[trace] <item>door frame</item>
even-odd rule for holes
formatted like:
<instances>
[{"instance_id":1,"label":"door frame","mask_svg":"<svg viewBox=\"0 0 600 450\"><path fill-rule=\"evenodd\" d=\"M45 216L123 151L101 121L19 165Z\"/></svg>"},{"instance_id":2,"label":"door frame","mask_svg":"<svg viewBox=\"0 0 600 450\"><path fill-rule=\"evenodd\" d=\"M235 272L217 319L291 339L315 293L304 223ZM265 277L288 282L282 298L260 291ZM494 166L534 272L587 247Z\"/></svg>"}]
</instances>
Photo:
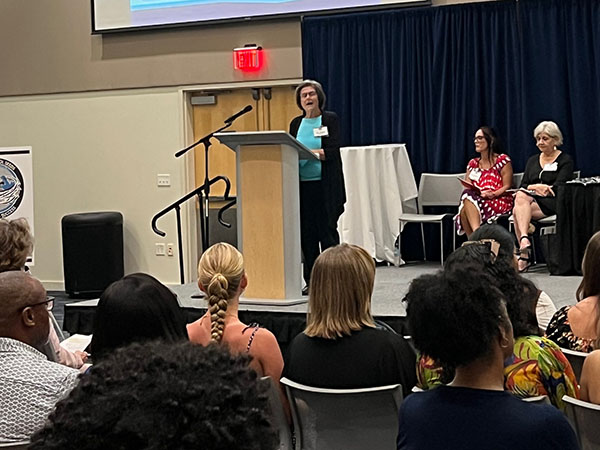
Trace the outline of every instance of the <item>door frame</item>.
<instances>
[{"instance_id":1,"label":"door frame","mask_svg":"<svg viewBox=\"0 0 600 450\"><path fill-rule=\"evenodd\" d=\"M259 88L297 85L302 82L303 78L289 78L291 79L245 81L230 83L197 85L184 87L179 90L180 132L183 149L194 143L194 130L192 96L203 91L210 91L215 92L226 90L249 88ZM188 201L182 208L182 235L184 258L184 279L188 282L197 278L196 270L198 261L198 221L196 215L195 202ZM185 193L192 191L195 187L195 165L194 152L190 151L183 157L184 171L184 189Z\"/></svg>"}]
</instances>

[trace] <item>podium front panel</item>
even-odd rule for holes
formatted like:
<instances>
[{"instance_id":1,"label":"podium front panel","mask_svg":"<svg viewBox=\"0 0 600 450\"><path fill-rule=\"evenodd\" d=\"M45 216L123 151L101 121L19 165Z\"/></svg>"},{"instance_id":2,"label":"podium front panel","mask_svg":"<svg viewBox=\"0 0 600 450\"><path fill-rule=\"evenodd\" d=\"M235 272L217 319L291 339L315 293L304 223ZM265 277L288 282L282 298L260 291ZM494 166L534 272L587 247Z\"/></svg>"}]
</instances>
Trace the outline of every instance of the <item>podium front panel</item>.
<instances>
[{"instance_id":1,"label":"podium front panel","mask_svg":"<svg viewBox=\"0 0 600 450\"><path fill-rule=\"evenodd\" d=\"M257 146L245 146L238 154L238 198L241 198L239 213L241 217L240 238L241 250L244 255L245 267L250 282L244 296L252 298L286 299L284 239L284 184L280 146L275 145Z\"/></svg>"}]
</instances>

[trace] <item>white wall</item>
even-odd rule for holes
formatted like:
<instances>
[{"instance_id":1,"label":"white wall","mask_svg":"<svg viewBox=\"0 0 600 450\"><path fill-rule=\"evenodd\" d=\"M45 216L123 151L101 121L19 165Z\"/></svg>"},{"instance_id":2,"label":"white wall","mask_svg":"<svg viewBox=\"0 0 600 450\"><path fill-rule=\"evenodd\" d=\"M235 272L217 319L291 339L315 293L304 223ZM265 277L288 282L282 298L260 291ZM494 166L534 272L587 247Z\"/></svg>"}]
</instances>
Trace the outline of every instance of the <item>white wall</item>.
<instances>
[{"instance_id":1,"label":"white wall","mask_svg":"<svg viewBox=\"0 0 600 450\"><path fill-rule=\"evenodd\" d=\"M159 222L159 227L168 233L164 239L153 233L150 226L152 216L188 191L184 158L175 159L173 155L185 143L182 98L177 88L147 90L0 98L0 147L26 145L33 146L35 237L36 264L33 273L50 289L63 288L61 218L67 213L119 210L124 216L125 273L140 271L151 273L165 283L179 283L178 257L154 256L154 242L176 242L175 214L171 213ZM156 185L156 173L171 173L171 188L160 188ZM189 231L184 228L184 237Z\"/></svg>"}]
</instances>

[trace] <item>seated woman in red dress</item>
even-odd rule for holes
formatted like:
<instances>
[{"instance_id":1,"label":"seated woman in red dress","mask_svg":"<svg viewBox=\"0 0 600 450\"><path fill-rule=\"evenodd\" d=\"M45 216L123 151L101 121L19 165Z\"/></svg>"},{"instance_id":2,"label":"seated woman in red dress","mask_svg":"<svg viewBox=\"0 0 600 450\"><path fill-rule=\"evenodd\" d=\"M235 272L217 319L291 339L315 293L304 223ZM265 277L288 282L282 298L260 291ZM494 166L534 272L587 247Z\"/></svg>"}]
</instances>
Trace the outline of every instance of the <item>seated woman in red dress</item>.
<instances>
[{"instance_id":1,"label":"seated woman in red dress","mask_svg":"<svg viewBox=\"0 0 600 450\"><path fill-rule=\"evenodd\" d=\"M483 223L493 221L500 216L511 212L513 205L513 195L506 191L511 188L513 175L512 163L509 156L501 152L501 148L498 137L493 129L487 126L483 126L477 130L474 138L475 150L481 155L468 161L465 179L473 184L474 188L466 188L462 194L458 213L454 218L458 234L466 233L467 237Z\"/></svg>"}]
</instances>

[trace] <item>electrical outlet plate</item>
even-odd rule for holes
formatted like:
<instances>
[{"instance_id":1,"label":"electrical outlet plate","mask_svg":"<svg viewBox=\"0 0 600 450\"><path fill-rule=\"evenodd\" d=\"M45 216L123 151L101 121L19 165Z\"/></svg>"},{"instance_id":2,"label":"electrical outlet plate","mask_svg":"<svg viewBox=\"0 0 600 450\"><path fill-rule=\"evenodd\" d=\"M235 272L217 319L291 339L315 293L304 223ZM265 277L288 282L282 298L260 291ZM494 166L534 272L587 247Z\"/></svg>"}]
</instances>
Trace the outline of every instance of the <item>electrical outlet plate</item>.
<instances>
[{"instance_id":1,"label":"electrical outlet plate","mask_svg":"<svg viewBox=\"0 0 600 450\"><path fill-rule=\"evenodd\" d=\"M157 186L162 187L169 187L171 184L170 178L170 174L157 174Z\"/></svg>"}]
</instances>

